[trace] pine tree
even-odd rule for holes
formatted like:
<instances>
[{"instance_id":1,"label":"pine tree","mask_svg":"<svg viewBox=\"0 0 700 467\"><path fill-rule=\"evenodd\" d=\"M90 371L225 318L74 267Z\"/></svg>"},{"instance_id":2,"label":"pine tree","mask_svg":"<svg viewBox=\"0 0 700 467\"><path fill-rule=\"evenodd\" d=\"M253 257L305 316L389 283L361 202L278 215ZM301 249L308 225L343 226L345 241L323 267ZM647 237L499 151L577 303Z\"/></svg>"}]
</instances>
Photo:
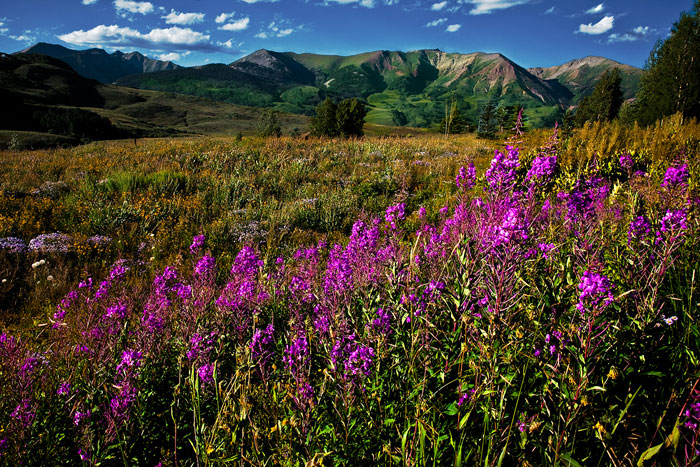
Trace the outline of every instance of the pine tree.
<instances>
[{"instance_id":1,"label":"pine tree","mask_svg":"<svg viewBox=\"0 0 700 467\"><path fill-rule=\"evenodd\" d=\"M637 120L642 124L650 124L662 117L680 112L686 117L700 118L700 0L695 0L693 8L690 13L682 13L679 19L672 27L670 36L666 40L657 42L652 50L645 66L645 72L640 81L640 88L637 95Z\"/></svg>"},{"instance_id":2,"label":"pine tree","mask_svg":"<svg viewBox=\"0 0 700 467\"><path fill-rule=\"evenodd\" d=\"M488 101L484 106L480 114L477 131L477 136L484 138L494 138L497 130L497 124L495 110L496 110L493 101Z\"/></svg>"},{"instance_id":3,"label":"pine tree","mask_svg":"<svg viewBox=\"0 0 700 467\"><path fill-rule=\"evenodd\" d=\"M310 132L316 136L325 136L334 137L340 134L337 121L337 105L329 98L327 98L316 106L316 115L310 120Z\"/></svg>"},{"instance_id":4,"label":"pine tree","mask_svg":"<svg viewBox=\"0 0 700 467\"><path fill-rule=\"evenodd\" d=\"M576 114L576 125L581 126L587 121L601 121L605 122L613 120L617 115L622 104L623 100L623 96L621 86L621 76L618 69L614 68L605 72L597 83L591 95L584 97L580 102Z\"/></svg>"},{"instance_id":5,"label":"pine tree","mask_svg":"<svg viewBox=\"0 0 700 467\"><path fill-rule=\"evenodd\" d=\"M359 137L363 135L363 131L364 119L367 114L367 110L364 104L356 98L342 100L338 105L336 112L336 117L337 127L341 136L346 137Z\"/></svg>"}]
</instances>

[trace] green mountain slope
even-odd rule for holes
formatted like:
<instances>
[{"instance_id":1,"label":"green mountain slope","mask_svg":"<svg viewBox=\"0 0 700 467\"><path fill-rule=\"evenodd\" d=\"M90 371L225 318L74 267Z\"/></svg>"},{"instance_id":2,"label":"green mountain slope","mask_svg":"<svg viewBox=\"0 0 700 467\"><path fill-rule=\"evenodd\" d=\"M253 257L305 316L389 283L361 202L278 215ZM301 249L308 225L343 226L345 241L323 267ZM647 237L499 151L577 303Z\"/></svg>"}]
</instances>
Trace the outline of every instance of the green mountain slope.
<instances>
[{"instance_id":1,"label":"green mountain slope","mask_svg":"<svg viewBox=\"0 0 700 467\"><path fill-rule=\"evenodd\" d=\"M32 139L38 147L43 142L35 135L44 134L46 139L67 144L87 139L99 139L186 134L231 134L254 131L259 115L259 109L228 104L199 97L106 85L79 75L64 62L44 55L24 54L12 55L0 54L0 99L14 111L0 114L0 140L7 140L11 134L31 133ZM307 117L284 114L279 117L284 130L306 127Z\"/></svg>"},{"instance_id":2,"label":"green mountain slope","mask_svg":"<svg viewBox=\"0 0 700 467\"><path fill-rule=\"evenodd\" d=\"M557 67L525 69L501 54L471 53L467 54L447 53L439 50L393 51L375 51L349 56L270 51L261 49L228 65L221 64L137 74L120 78L117 84L139 88L188 94L230 103L274 108L286 112L311 115L318 102L327 97L337 99L356 97L364 99L371 106L367 121L380 124L428 127L436 124L445 116L445 109L454 102L470 125L475 126L481 109L489 100L500 106L523 106L531 126L550 125L591 90L605 70L615 67L620 68L626 98L633 95L637 88L642 70L599 57L586 57Z\"/></svg>"}]
</instances>

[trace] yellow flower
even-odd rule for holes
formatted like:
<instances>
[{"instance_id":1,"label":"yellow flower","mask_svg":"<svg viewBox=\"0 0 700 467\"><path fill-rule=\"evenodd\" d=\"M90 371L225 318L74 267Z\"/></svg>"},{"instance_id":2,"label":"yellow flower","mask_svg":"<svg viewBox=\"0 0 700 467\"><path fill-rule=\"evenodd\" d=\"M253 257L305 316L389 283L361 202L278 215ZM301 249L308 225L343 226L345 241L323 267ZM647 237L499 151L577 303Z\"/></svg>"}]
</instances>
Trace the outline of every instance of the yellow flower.
<instances>
[{"instance_id":1,"label":"yellow flower","mask_svg":"<svg viewBox=\"0 0 700 467\"><path fill-rule=\"evenodd\" d=\"M598 431L601 435L606 433L606 431L603 425L599 422L597 422L593 429Z\"/></svg>"},{"instance_id":2,"label":"yellow flower","mask_svg":"<svg viewBox=\"0 0 700 467\"><path fill-rule=\"evenodd\" d=\"M620 375L619 371L613 365L610 370L607 376L611 379L613 380L617 379Z\"/></svg>"}]
</instances>

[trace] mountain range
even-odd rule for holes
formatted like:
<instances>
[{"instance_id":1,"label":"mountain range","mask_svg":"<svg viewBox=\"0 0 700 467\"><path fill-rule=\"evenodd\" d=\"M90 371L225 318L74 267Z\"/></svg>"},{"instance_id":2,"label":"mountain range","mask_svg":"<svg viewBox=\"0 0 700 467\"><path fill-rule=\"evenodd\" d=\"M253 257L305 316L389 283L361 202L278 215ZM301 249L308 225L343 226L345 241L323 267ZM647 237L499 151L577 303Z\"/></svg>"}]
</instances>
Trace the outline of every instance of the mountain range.
<instances>
[{"instance_id":1,"label":"mountain range","mask_svg":"<svg viewBox=\"0 0 700 467\"><path fill-rule=\"evenodd\" d=\"M349 56L323 55L306 53L278 52L262 49L227 65L216 64L121 77L115 82L127 86L197 95L233 103L276 108L286 112L312 114L316 104L326 97L337 99L358 97L366 100L371 108L366 121L386 125L431 126L444 116L446 103L456 102L462 114L474 123L485 102L492 101L498 105L524 107L532 125L542 126L551 124L592 89L605 71L617 68L622 75L622 87L625 98L631 98L636 92L642 70L601 57L585 57L554 67L526 69L499 53L448 53L438 50L419 50L407 52L377 51Z\"/></svg>"},{"instance_id":2,"label":"mountain range","mask_svg":"<svg viewBox=\"0 0 700 467\"><path fill-rule=\"evenodd\" d=\"M119 128L138 129L137 135L161 131L195 131L183 115L208 114L221 103L235 104L228 111L244 115L246 123L237 127L251 129L256 112L240 106L267 107L281 111L284 120L295 126L306 121L287 114L313 114L316 105L327 96L336 99L355 97L365 100L369 106L368 123L392 126L431 127L444 117L446 107L454 103L468 123L474 126L485 103L490 101L501 106L523 106L529 124L534 127L551 125L594 88L595 84L606 71L616 68L620 71L624 96L628 99L636 94L642 70L601 57L585 57L552 67L524 68L499 53L449 53L434 49L405 52L383 50L348 56L258 50L229 64L214 64L183 68L171 62L150 59L139 53L107 52L101 49L73 50L54 44L40 43L14 54L1 56L0 94L9 102L15 102L28 110L24 119L43 130L52 129L46 122L36 125L37 106L68 107L79 107L105 117ZM22 118L1 122L0 128L16 128ZM189 112L180 105L186 100L193 109ZM195 96L178 100L173 93ZM138 89L162 92L148 94Z\"/></svg>"},{"instance_id":3,"label":"mountain range","mask_svg":"<svg viewBox=\"0 0 700 467\"><path fill-rule=\"evenodd\" d=\"M37 54L46 55L60 60L68 64L77 72L83 76L105 83L111 83L119 78L127 75L178 69L182 67L170 61L164 61L151 59L138 52L124 53L120 51L116 51L111 54L102 49L94 48L83 50L74 50L58 45L41 42L19 52L23 54Z\"/></svg>"}]
</instances>

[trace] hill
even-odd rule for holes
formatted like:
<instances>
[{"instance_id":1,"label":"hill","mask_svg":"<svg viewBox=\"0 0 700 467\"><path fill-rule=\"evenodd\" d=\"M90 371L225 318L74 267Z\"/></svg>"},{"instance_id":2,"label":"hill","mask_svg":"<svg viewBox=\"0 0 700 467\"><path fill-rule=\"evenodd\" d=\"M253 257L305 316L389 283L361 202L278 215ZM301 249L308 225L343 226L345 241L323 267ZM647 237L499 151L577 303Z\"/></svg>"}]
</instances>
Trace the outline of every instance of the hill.
<instances>
[{"instance_id":1,"label":"hill","mask_svg":"<svg viewBox=\"0 0 700 467\"><path fill-rule=\"evenodd\" d=\"M254 132L259 113L258 109L228 104L199 97L106 85L80 75L64 62L45 55L25 54L8 55L0 53L0 99L14 111L0 114L0 140L7 141L14 134L28 141L35 147L58 142L65 144L94 139L175 135L182 134L234 134L238 132ZM279 117L284 130L306 126L306 117L284 114Z\"/></svg>"},{"instance_id":2,"label":"hill","mask_svg":"<svg viewBox=\"0 0 700 467\"><path fill-rule=\"evenodd\" d=\"M272 51L261 49L228 65L217 65L128 76L117 80L119 84L142 88L199 95L232 103L270 107L293 113L312 114L316 104L325 97L335 98L358 97L365 99L370 106L367 122L389 125L432 126L444 116L446 105L455 101L471 125L475 124L482 106L489 100L503 106L524 106L532 126L550 125L569 107L590 91L605 70L615 67L621 69L626 97L635 93L642 70L598 57L587 57L558 67L525 69L501 54L474 53L464 54L443 52L439 50L419 50L407 52L382 50L347 56Z\"/></svg>"},{"instance_id":3,"label":"hill","mask_svg":"<svg viewBox=\"0 0 700 467\"><path fill-rule=\"evenodd\" d=\"M558 66L542 68L531 68L527 71L540 78L549 81L555 80L568 89L576 96L575 103L583 96L591 93L596 83L607 70L616 68L620 70L622 81L622 87L624 98L632 98L636 93L642 73L641 69L602 57L590 56L579 59L575 59Z\"/></svg>"},{"instance_id":4,"label":"hill","mask_svg":"<svg viewBox=\"0 0 700 467\"><path fill-rule=\"evenodd\" d=\"M112 83L120 77L133 74L167 70L173 70L182 68L172 62L151 59L137 52L124 53L118 50L111 54L102 49L96 48L85 50L73 50L59 45L40 42L35 45L21 51L17 54L40 54L56 58L66 63L83 76L97 80L103 83Z\"/></svg>"}]
</instances>

